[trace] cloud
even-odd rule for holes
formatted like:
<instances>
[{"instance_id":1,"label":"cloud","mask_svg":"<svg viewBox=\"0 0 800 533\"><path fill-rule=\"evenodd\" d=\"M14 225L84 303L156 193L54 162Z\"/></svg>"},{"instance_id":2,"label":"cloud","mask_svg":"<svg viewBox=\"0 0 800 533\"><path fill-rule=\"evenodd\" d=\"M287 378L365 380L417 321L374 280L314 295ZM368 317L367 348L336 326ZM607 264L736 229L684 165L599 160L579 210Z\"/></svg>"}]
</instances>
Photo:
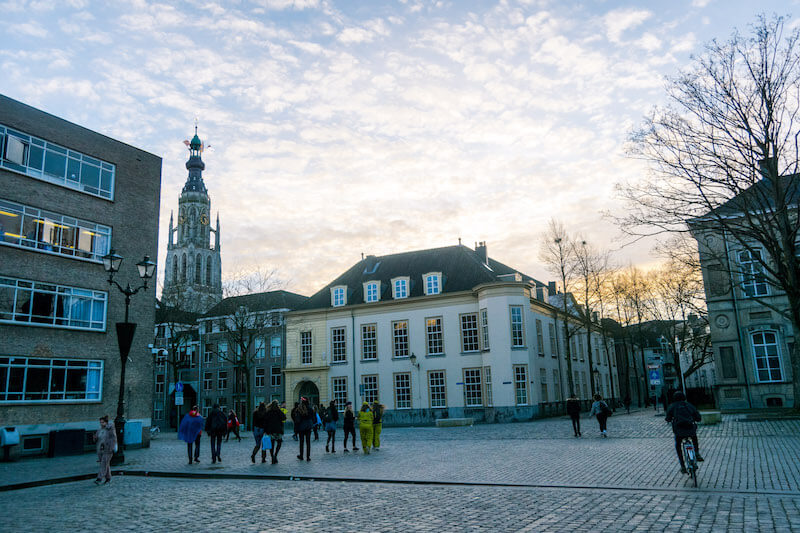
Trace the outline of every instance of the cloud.
<instances>
[{"instance_id":1,"label":"cloud","mask_svg":"<svg viewBox=\"0 0 800 533\"><path fill-rule=\"evenodd\" d=\"M606 14L603 19L606 27L606 35L609 41L616 43L621 42L621 36L626 31L637 27L653 16L651 11L639 9L617 9Z\"/></svg>"},{"instance_id":2,"label":"cloud","mask_svg":"<svg viewBox=\"0 0 800 533\"><path fill-rule=\"evenodd\" d=\"M6 29L12 33L38 38L46 38L48 35L48 31L40 24L36 22L29 22L25 23L12 25Z\"/></svg>"}]
</instances>

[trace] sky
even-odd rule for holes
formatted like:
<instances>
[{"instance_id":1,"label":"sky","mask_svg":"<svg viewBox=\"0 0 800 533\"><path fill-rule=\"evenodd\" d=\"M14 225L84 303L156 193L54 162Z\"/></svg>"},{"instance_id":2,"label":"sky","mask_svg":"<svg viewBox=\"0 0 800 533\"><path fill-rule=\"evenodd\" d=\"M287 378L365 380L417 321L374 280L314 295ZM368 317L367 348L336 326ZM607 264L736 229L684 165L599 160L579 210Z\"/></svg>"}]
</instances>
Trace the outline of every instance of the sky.
<instances>
[{"instance_id":1,"label":"sky","mask_svg":"<svg viewBox=\"0 0 800 533\"><path fill-rule=\"evenodd\" d=\"M626 156L625 140L651 107L664 101L664 78L688 67L710 39L726 39L735 28L745 32L759 13L792 15L799 0L754 2L733 0L609 1L532 0L484 1L361 0L349 2L314 0L115 2L80 0L0 0L0 93L163 157L158 262L163 273L169 219L187 176L185 139L190 138L197 118L199 135L210 147L203 153L213 218L220 213L223 277L257 268L276 271L286 289L310 296L367 254L382 255L486 240L490 256L545 282L552 278L539 258L540 241L550 219L562 220L568 231L598 247L612 249L618 264L653 265L650 240L623 247L619 230L604 213L625 209L613 190L616 182L647 176L643 164Z\"/></svg>"}]
</instances>

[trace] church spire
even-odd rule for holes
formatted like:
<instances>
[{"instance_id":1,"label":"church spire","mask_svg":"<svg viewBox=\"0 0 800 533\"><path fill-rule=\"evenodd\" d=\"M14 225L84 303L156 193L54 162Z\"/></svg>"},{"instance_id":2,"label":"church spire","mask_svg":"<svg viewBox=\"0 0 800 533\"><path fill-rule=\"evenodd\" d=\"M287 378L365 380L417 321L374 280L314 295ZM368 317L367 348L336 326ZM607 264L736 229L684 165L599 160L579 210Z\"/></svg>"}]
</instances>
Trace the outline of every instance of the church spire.
<instances>
[{"instance_id":1,"label":"church spire","mask_svg":"<svg viewBox=\"0 0 800 533\"><path fill-rule=\"evenodd\" d=\"M203 149L203 143L197 133L197 124L195 124L195 134L190 141L183 141L189 148L190 155L189 159L186 163L186 167L189 172L188 177L182 192L194 191L206 193L207 191L202 178L202 172L205 168L205 165L201 158L201 154Z\"/></svg>"}]
</instances>

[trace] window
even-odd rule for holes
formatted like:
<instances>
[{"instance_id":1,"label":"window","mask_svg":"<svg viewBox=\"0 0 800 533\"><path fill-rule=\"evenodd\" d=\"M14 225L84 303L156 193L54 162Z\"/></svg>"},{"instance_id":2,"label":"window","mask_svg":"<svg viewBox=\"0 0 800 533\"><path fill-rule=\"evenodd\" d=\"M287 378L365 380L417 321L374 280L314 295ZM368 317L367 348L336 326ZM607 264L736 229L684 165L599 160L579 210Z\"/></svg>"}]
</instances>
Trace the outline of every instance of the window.
<instances>
[{"instance_id":1,"label":"window","mask_svg":"<svg viewBox=\"0 0 800 533\"><path fill-rule=\"evenodd\" d=\"M582 335L578 334L577 338L578 352L581 363L585 361L584 347Z\"/></svg>"},{"instance_id":2,"label":"window","mask_svg":"<svg viewBox=\"0 0 800 533\"><path fill-rule=\"evenodd\" d=\"M263 359L265 356L265 337L255 337L254 342L254 357L257 359Z\"/></svg>"},{"instance_id":3,"label":"window","mask_svg":"<svg viewBox=\"0 0 800 533\"><path fill-rule=\"evenodd\" d=\"M554 401L561 401L560 377L558 370L553 370L553 383Z\"/></svg>"},{"instance_id":4,"label":"window","mask_svg":"<svg viewBox=\"0 0 800 533\"><path fill-rule=\"evenodd\" d=\"M551 355L554 359L558 356L558 352L556 332L555 325L552 323L548 323L548 330L550 345Z\"/></svg>"},{"instance_id":5,"label":"window","mask_svg":"<svg viewBox=\"0 0 800 533\"><path fill-rule=\"evenodd\" d=\"M0 322L26 323L72 329L105 330L107 293L74 287L36 282L20 279L0 277Z\"/></svg>"},{"instance_id":6,"label":"window","mask_svg":"<svg viewBox=\"0 0 800 533\"><path fill-rule=\"evenodd\" d=\"M408 321L397 321L392 323L393 349L393 358L409 357L409 344Z\"/></svg>"},{"instance_id":7,"label":"window","mask_svg":"<svg viewBox=\"0 0 800 533\"><path fill-rule=\"evenodd\" d=\"M490 408L493 404L492 376L492 375L490 366L484 366L484 389L485 405Z\"/></svg>"},{"instance_id":8,"label":"window","mask_svg":"<svg viewBox=\"0 0 800 533\"><path fill-rule=\"evenodd\" d=\"M342 286L337 287L333 287L331 290L332 296L332 306L337 307L346 305L346 287Z\"/></svg>"},{"instance_id":9,"label":"window","mask_svg":"<svg viewBox=\"0 0 800 533\"><path fill-rule=\"evenodd\" d=\"M156 420L163 420L164 416L164 402L160 400L156 400L154 403L153 418Z\"/></svg>"},{"instance_id":10,"label":"window","mask_svg":"<svg viewBox=\"0 0 800 533\"><path fill-rule=\"evenodd\" d=\"M377 360L377 349L376 328L376 324L365 324L361 326L362 348L362 360Z\"/></svg>"},{"instance_id":11,"label":"window","mask_svg":"<svg viewBox=\"0 0 800 533\"><path fill-rule=\"evenodd\" d=\"M444 355L443 344L442 320L440 316L435 318L427 318L426 321L427 347L427 355Z\"/></svg>"},{"instance_id":12,"label":"window","mask_svg":"<svg viewBox=\"0 0 800 533\"><path fill-rule=\"evenodd\" d=\"M733 347L720 347L719 350L722 374L723 379L734 379L738 377L734 357Z\"/></svg>"},{"instance_id":13,"label":"window","mask_svg":"<svg viewBox=\"0 0 800 533\"><path fill-rule=\"evenodd\" d=\"M0 244L26 248L26 249L92 260L99 263L109 250L111 235L111 228L91 222L51 212L43 211L35 208L0 199Z\"/></svg>"},{"instance_id":14,"label":"window","mask_svg":"<svg viewBox=\"0 0 800 533\"><path fill-rule=\"evenodd\" d=\"M208 391L212 390L213 386L213 373L211 372L206 372L204 373L203 382L203 389L204 391Z\"/></svg>"},{"instance_id":15,"label":"window","mask_svg":"<svg viewBox=\"0 0 800 533\"><path fill-rule=\"evenodd\" d=\"M273 358L277 358L281 357L281 336L277 335L273 335L270 340L271 356Z\"/></svg>"},{"instance_id":16,"label":"window","mask_svg":"<svg viewBox=\"0 0 800 533\"><path fill-rule=\"evenodd\" d=\"M771 382L782 381L783 378L781 368L780 353L777 340L778 338L777 332L770 330L756 332L751 334L751 340L755 362L757 380L760 382Z\"/></svg>"},{"instance_id":17,"label":"window","mask_svg":"<svg viewBox=\"0 0 800 533\"><path fill-rule=\"evenodd\" d=\"M539 356L544 356L544 349L543 330L543 326L541 320L537 319L535 321L537 340L537 347Z\"/></svg>"},{"instance_id":18,"label":"window","mask_svg":"<svg viewBox=\"0 0 800 533\"><path fill-rule=\"evenodd\" d=\"M394 383L395 405L395 409L409 409L412 407L411 398L411 377L410 373L398 373L394 375Z\"/></svg>"},{"instance_id":19,"label":"window","mask_svg":"<svg viewBox=\"0 0 800 533\"><path fill-rule=\"evenodd\" d=\"M738 253L739 262L741 270L741 279L742 289L746 296L750 297L763 296L768 294L768 286L761 262L761 250L755 250L751 251L745 250Z\"/></svg>"},{"instance_id":20,"label":"window","mask_svg":"<svg viewBox=\"0 0 800 533\"><path fill-rule=\"evenodd\" d=\"M401 278L399 279L395 279L392 284L393 290L393 299L402 299L408 297L408 278Z\"/></svg>"},{"instance_id":21,"label":"window","mask_svg":"<svg viewBox=\"0 0 800 533\"><path fill-rule=\"evenodd\" d=\"M195 284L200 284L202 280L202 259L199 253L195 260Z\"/></svg>"},{"instance_id":22,"label":"window","mask_svg":"<svg viewBox=\"0 0 800 533\"><path fill-rule=\"evenodd\" d=\"M580 381L580 377L579 373L576 369L573 373L574 374L573 379L574 394L579 397L583 397L581 396Z\"/></svg>"},{"instance_id":23,"label":"window","mask_svg":"<svg viewBox=\"0 0 800 533\"><path fill-rule=\"evenodd\" d=\"M346 362L346 329L343 327L331 328L331 361L334 363Z\"/></svg>"},{"instance_id":24,"label":"window","mask_svg":"<svg viewBox=\"0 0 800 533\"><path fill-rule=\"evenodd\" d=\"M573 361L577 361L577 351L576 347L575 338L576 337L572 336L569 341L569 347L570 345L572 359Z\"/></svg>"},{"instance_id":25,"label":"window","mask_svg":"<svg viewBox=\"0 0 800 533\"><path fill-rule=\"evenodd\" d=\"M581 370L583 397L584 398L588 398L592 397L590 396L587 384L587 379L586 372Z\"/></svg>"},{"instance_id":26,"label":"window","mask_svg":"<svg viewBox=\"0 0 800 533\"><path fill-rule=\"evenodd\" d=\"M265 387L265 380L266 368L255 368L255 387Z\"/></svg>"},{"instance_id":27,"label":"window","mask_svg":"<svg viewBox=\"0 0 800 533\"><path fill-rule=\"evenodd\" d=\"M490 350L489 336L488 315L487 309L480 309L480 318L482 338L482 350Z\"/></svg>"},{"instance_id":28,"label":"window","mask_svg":"<svg viewBox=\"0 0 800 533\"><path fill-rule=\"evenodd\" d=\"M444 370L428 371L429 393L430 408L443 408L447 407L445 371Z\"/></svg>"},{"instance_id":29,"label":"window","mask_svg":"<svg viewBox=\"0 0 800 533\"><path fill-rule=\"evenodd\" d=\"M271 380L271 387L280 387L282 382L281 377L281 368L278 366L272 366L270 374Z\"/></svg>"},{"instance_id":30,"label":"window","mask_svg":"<svg viewBox=\"0 0 800 533\"><path fill-rule=\"evenodd\" d=\"M348 398L347 383L346 377L333 377L331 381L332 397L336 402L337 406L340 411L344 410Z\"/></svg>"},{"instance_id":31,"label":"window","mask_svg":"<svg viewBox=\"0 0 800 533\"><path fill-rule=\"evenodd\" d=\"M464 382L464 395L465 407L482 407L483 405L482 391L481 368L466 368L463 370Z\"/></svg>"},{"instance_id":32,"label":"window","mask_svg":"<svg viewBox=\"0 0 800 533\"><path fill-rule=\"evenodd\" d=\"M218 376L218 388L219 390L223 390L227 388L228 384L227 379L227 371L219 371Z\"/></svg>"},{"instance_id":33,"label":"window","mask_svg":"<svg viewBox=\"0 0 800 533\"><path fill-rule=\"evenodd\" d=\"M461 322L461 330L462 352L471 352L480 351L478 331L477 314L473 313L468 314L464 314L460 316Z\"/></svg>"},{"instance_id":34,"label":"window","mask_svg":"<svg viewBox=\"0 0 800 533\"><path fill-rule=\"evenodd\" d=\"M310 331L301 332L301 363L303 364L310 365L312 362L312 337Z\"/></svg>"},{"instance_id":35,"label":"window","mask_svg":"<svg viewBox=\"0 0 800 533\"><path fill-rule=\"evenodd\" d=\"M540 382L541 392L540 390L541 398L541 402L545 403L549 402L548 390L547 381L547 370L541 367L540 372Z\"/></svg>"},{"instance_id":36,"label":"window","mask_svg":"<svg viewBox=\"0 0 800 533\"><path fill-rule=\"evenodd\" d=\"M378 375L364 375L362 377L363 401L367 402L371 404L376 401L378 401L379 396L378 383Z\"/></svg>"},{"instance_id":37,"label":"window","mask_svg":"<svg viewBox=\"0 0 800 533\"><path fill-rule=\"evenodd\" d=\"M373 302L377 302L379 299L379 282L369 282L365 284L364 294L365 292L365 302L369 303Z\"/></svg>"},{"instance_id":38,"label":"window","mask_svg":"<svg viewBox=\"0 0 800 533\"><path fill-rule=\"evenodd\" d=\"M206 345L204 354L203 359L203 363L207 365L212 363L213 359L213 355L214 347L213 345Z\"/></svg>"},{"instance_id":39,"label":"window","mask_svg":"<svg viewBox=\"0 0 800 533\"><path fill-rule=\"evenodd\" d=\"M207 418L211 410L212 406L212 399L210 398L204 398L203 403L202 412L203 410L203 415L206 419Z\"/></svg>"},{"instance_id":40,"label":"window","mask_svg":"<svg viewBox=\"0 0 800 533\"><path fill-rule=\"evenodd\" d=\"M528 405L528 388L527 365L514 365L514 381L516 405Z\"/></svg>"},{"instance_id":41,"label":"window","mask_svg":"<svg viewBox=\"0 0 800 533\"><path fill-rule=\"evenodd\" d=\"M159 374L156 376L155 387L155 395L163 395L165 391L165 374Z\"/></svg>"},{"instance_id":42,"label":"window","mask_svg":"<svg viewBox=\"0 0 800 533\"><path fill-rule=\"evenodd\" d=\"M441 293L440 274L436 273L433 273L424 275L425 287L425 295L435 295Z\"/></svg>"},{"instance_id":43,"label":"window","mask_svg":"<svg viewBox=\"0 0 800 533\"><path fill-rule=\"evenodd\" d=\"M522 306L511 306L510 309L511 337L511 347L524 347L525 344L523 328L523 323Z\"/></svg>"},{"instance_id":44,"label":"window","mask_svg":"<svg viewBox=\"0 0 800 533\"><path fill-rule=\"evenodd\" d=\"M0 125L0 167L15 171L31 177L96 196L108 199L113 199L114 190L115 166L86 155Z\"/></svg>"},{"instance_id":45,"label":"window","mask_svg":"<svg viewBox=\"0 0 800 533\"><path fill-rule=\"evenodd\" d=\"M101 392L103 368L103 362L98 360L52 359L17 357L0 357L0 402L8 403L27 402L50 403L71 402L95 402L101 400Z\"/></svg>"},{"instance_id":46,"label":"window","mask_svg":"<svg viewBox=\"0 0 800 533\"><path fill-rule=\"evenodd\" d=\"M218 343L218 362L223 363L227 361L228 353L228 345L226 341L222 341Z\"/></svg>"},{"instance_id":47,"label":"window","mask_svg":"<svg viewBox=\"0 0 800 533\"><path fill-rule=\"evenodd\" d=\"M212 259L211 257L207 257L206 262L206 268L205 283L207 286L211 286L212 282Z\"/></svg>"}]
</instances>

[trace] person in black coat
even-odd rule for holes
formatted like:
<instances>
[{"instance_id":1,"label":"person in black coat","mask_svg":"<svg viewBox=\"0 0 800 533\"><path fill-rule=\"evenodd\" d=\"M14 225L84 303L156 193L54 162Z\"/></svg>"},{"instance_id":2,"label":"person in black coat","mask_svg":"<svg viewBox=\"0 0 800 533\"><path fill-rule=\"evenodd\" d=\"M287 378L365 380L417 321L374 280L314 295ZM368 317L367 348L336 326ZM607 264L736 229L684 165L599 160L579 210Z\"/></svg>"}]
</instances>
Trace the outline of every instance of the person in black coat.
<instances>
[{"instance_id":1,"label":"person in black coat","mask_svg":"<svg viewBox=\"0 0 800 533\"><path fill-rule=\"evenodd\" d=\"M355 415L352 406L352 402L348 401L345 408L343 425L344 435L344 452L349 453L347 446L348 435L352 435L353 450L358 452L359 448L356 446L355 423Z\"/></svg>"},{"instance_id":2,"label":"person in black coat","mask_svg":"<svg viewBox=\"0 0 800 533\"><path fill-rule=\"evenodd\" d=\"M699 447L697 435L697 422L701 422L701 416L699 412L693 405L686 401L685 395L681 391L677 391L673 396L673 402L667 410L665 418L666 422L671 422L675 440L675 447L681 468L682 473L687 473L681 447L682 440L687 437L691 438L695 451L697 461L704 461L699 452Z\"/></svg>"},{"instance_id":3,"label":"person in black coat","mask_svg":"<svg viewBox=\"0 0 800 533\"><path fill-rule=\"evenodd\" d=\"M282 439L284 431L284 424L286 417L280 408L277 400L273 400L267 410L265 421L265 428L266 434L271 438L271 446L270 450L271 464L277 464L278 453L282 445ZM262 463L265 463L266 451L262 449Z\"/></svg>"},{"instance_id":4,"label":"person in black coat","mask_svg":"<svg viewBox=\"0 0 800 533\"><path fill-rule=\"evenodd\" d=\"M255 463L255 459L256 455L261 448L263 435L266 433L266 420L267 410L264 402L260 402L258 407L253 414L253 434L255 442L255 446L251 455L251 462Z\"/></svg>"},{"instance_id":5,"label":"person in black coat","mask_svg":"<svg viewBox=\"0 0 800 533\"><path fill-rule=\"evenodd\" d=\"M303 460L304 442L306 450L306 460L310 462L310 438L311 432L316 422L316 413L306 398L301 398L300 404L296 411L296 431L299 438L299 452L298 459Z\"/></svg>"},{"instance_id":6,"label":"person in black coat","mask_svg":"<svg viewBox=\"0 0 800 533\"><path fill-rule=\"evenodd\" d=\"M326 446L326 452L335 453L335 442L336 424L339 418L338 411L335 400L332 400L324 411L324 415L321 414L324 426L324 428L328 435Z\"/></svg>"},{"instance_id":7,"label":"person in black coat","mask_svg":"<svg viewBox=\"0 0 800 533\"><path fill-rule=\"evenodd\" d=\"M206 420L205 426L205 430L210 437L211 441L212 464L222 460L220 455L222 439L227 433L227 418L220 409L218 404L214 404L211 412Z\"/></svg>"},{"instance_id":8,"label":"person in black coat","mask_svg":"<svg viewBox=\"0 0 800 533\"><path fill-rule=\"evenodd\" d=\"M575 437L581 437L580 421L581 405L579 399L573 394L566 402L566 410L572 421L573 428Z\"/></svg>"}]
</instances>

